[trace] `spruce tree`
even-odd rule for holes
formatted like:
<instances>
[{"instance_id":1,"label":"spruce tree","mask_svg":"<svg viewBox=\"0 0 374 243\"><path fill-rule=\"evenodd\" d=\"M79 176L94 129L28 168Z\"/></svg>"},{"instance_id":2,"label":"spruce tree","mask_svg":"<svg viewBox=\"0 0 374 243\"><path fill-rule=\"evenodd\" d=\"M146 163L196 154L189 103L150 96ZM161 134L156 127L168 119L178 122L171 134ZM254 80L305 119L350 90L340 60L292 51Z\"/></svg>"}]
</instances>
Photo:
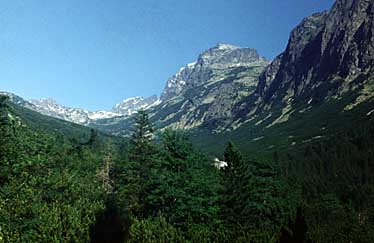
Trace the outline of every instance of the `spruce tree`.
<instances>
[{"instance_id":1,"label":"spruce tree","mask_svg":"<svg viewBox=\"0 0 374 243\"><path fill-rule=\"evenodd\" d=\"M243 171L242 156L240 152L236 147L234 143L229 142L226 147L224 154L224 160L227 164L223 172L223 199L222 214L226 223L231 224L236 224L239 211L237 207L240 205L240 198L242 184L241 179L241 174Z\"/></svg>"},{"instance_id":2,"label":"spruce tree","mask_svg":"<svg viewBox=\"0 0 374 243\"><path fill-rule=\"evenodd\" d=\"M146 199L149 189L149 183L151 168L155 159L155 152L154 145L152 141L154 131L148 117L148 114L142 110L136 114L135 119L134 130L130 140L129 161L124 166L123 170L119 176L121 187L117 186L119 195L119 207L125 207L125 211L136 217L142 218L145 216L146 206Z\"/></svg>"},{"instance_id":3,"label":"spruce tree","mask_svg":"<svg viewBox=\"0 0 374 243\"><path fill-rule=\"evenodd\" d=\"M225 175L229 177L230 179L235 180L235 178L239 175L242 165L242 156L240 152L237 148L234 143L230 141L227 145L227 146L224 152L224 160L227 164L227 166L225 169Z\"/></svg>"},{"instance_id":4,"label":"spruce tree","mask_svg":"<svg viewBox=\"0 0 374 243\"><path fill-rule=\"evenodd\" d=\"M140 162L145 163L150 153L152 153L152 147L151 143L153 136L154 130L151 123L150 123L148 114L144 110L140 110L135 117L135 121L134 130L131 137L130 142L130 154L129 159Z\"/></svg>"}]
</instances>

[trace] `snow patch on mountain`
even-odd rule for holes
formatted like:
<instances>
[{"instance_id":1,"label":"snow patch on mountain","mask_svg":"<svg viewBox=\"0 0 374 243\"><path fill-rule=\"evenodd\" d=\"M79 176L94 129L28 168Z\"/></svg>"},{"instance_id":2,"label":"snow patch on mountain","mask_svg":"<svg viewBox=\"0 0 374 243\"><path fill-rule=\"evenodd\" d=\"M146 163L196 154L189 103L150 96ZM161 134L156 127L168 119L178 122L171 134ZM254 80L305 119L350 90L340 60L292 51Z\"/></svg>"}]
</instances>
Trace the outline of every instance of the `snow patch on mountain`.
<instances>
[{"instance_id":1,"label":"snow patch on mountain","mask_svg":"<svg viewBox=\"0 0 374 243\"><path fill-rule=\"evenodd\" d=\"M33 99L28 101L14 94L7 92L0 92L0 95L5 95L9 97L12 102L40 113L42 114L71 122L83 125L88 125L98 120L105 119L118 118L127 116L131 115L135 113L141 109L146 110L154 106L159 105L161 101L155 95L147 98L144 98L140 96L132 97L124 100L118 104L114 106L112 110L107 111L103 110L94 112L78 108L72 108L61 105L55 100L53 98Z\"/></svg>"},{"instance_id":2,"label":"snow patch on mountain","mask_svg":"<svg viewBox=\"0 0 374 243\"><path fill-rule=\"evenodd\" d=\"M140 110L145 110L149 109L149 108L159 104L161 102L160 101L155 94L153 96L146 98L139 96L134 97L126 99L121 102L113 107L112 112L126 116L131 115L135 113Z\"/></svg>"}]
</instances>

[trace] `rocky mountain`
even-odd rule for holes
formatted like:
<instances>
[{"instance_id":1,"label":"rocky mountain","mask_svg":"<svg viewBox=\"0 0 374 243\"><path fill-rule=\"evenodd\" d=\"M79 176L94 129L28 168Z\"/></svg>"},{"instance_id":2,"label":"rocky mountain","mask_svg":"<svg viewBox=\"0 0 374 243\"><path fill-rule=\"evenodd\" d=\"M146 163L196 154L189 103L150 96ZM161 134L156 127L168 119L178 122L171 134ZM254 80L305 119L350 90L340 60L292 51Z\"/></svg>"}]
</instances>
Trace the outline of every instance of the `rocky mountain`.
<instances>
[{"instance_id":1,"label":"rocky mountain","mask_svg":"<svg viewBox=\"0 0 374 243\"><path fill-rule=\"evenodd\" d=\"M29 102L34 105L33 110L43 114L75 123L84 125L88 125L98 119L110 118L115 117L121 116L120 114L108 111L101 111L93 112L82 109L76 108L71 108L63 106L59 104L52 98L47 98L49 99L31 100Z\"/></svg>"},{"instance_id":2,"label":"rocky mountain","mask_svg":"<svg viewBox=\"0 0 374 243\"><path fill-rule=\"evenodd\" d=\"M137 111L141 109L146 110L160 103L160 101L156 95L154 95L147 98L144 98L140 96L138 96L130 98L124 100L120 103L116 105L112 108L112 112L126 116L131 115Z\"/></svg>"},{"instance_id":3,"label":"rocky mountain","mask_svg":"<svg viewBox=\"0 0 374 243\"><path fill-rule=\"evenodd\" d=\"M200 126L209 126L218 131L222 127L231 122L232 114L232 109L238 101L254 92L258 82L258 76L269 63L264 57L260 56L255 49L247 48L241 48L236 46L225 44L218 44L218 45L204 52L199 55L197 61L184 67L175 75L169 79L161 97L162 103L156 109L153 115L154 120L158 122L160 127L168 127L188 129Z\"/></svg>"},{"instance_id":4,"label":"rocky mountain","mask_svg":"<svg viewBox=\"0 0 374 243\"><path fill-rule=\"evenodd\" d=\"M357 89L363 89L373 75L374 59L374 39L373 0L338 0L330 11L316 14L304 19L301 24L292 31L287 48L284 53L277 57L261 76L257 91L260 99L267 103L286 98L297 99L304 102L318 103L335 96L340 96Z\"/></svg>"},{"instance_id":5,"label":"rocky mountain","mask_svg":"<svg viewBox=\"0 0 374 243\"><path fill-rule=\"evenodd\" d=\"M341 99L350 96L355 98L345 105L344 110L348 110L374 97L373 70L374 51L373 2L369 0L338 0L329 11L318 13L304 19L291 33L286 50L277 57L271 63L260 76L256 92L242 101L236 108L236 124L242 124L249 121L260 122L256 117L266 118L267 126L288 120L292 114L310 109L314 106Z\"/></svg>"},{"instance_id":6,"label":"rocky mountain","mask_svg":"<svg viewBox=\"0 0 374 243\"><path fill-rule=\"evenodd\" d=\"M301 144L306 144L312 141L325 139L338 131L342 132L349 128L351 129L373 119L374 109L374 13L372 0L337 0L331 10L313 15L304 19L291 33L286 50L275 58L260 75L256 91L239 101L232 110L233 117L233 123L227 125L220 134L211 135L208 131L194 133L199 144L208 147L222 147L229 137L245 148L258 149L268 148L270 154L274 148L284 149Z\"/></svg>"},{"instance_id":7,"label":"rocky mountain","mask_svg":"<svg viewBox=\"0 0 374 243\"><path fill-rule=\"evenodd\" d=\"M161 96L161 101L166 101L182 93L182 92L191 88L197 87L208 82L211 78L216 78L220 75L224 76L227 70L239 67L250 67L267 65L268 61L263 57L260 56L255 49L247 48L241 48L237 46L226 44L216 44L218 45L205 51L199 55L197 61L186 65L187 66L181 68L180 71L168 80L165 88Z\"/></svg>"},{"instance_id":8,"label":"rocky mountain","mask_svg":"<svg viewBox=\"0 0 374 243\"><path fill-rule=\"evenodd\" d=\"M232 111L236 104L241 100L254 92L257 86L259 76L264 69L269 63L264 57L260 56L255 49L239 47L227 44L217 44L216 46L205 51L200 54L195 62L188 64L180 69L176 74L169 78L160 99L149 110L151 119L156 126L163 129L167 127L182 129L190 129L204 126L208 127L217 132L231 122L233 116ZM95 127L111 133L126 135L131 124L128 119L115 119L104 119L94 125Z\"/></svg>"}]
</instances>

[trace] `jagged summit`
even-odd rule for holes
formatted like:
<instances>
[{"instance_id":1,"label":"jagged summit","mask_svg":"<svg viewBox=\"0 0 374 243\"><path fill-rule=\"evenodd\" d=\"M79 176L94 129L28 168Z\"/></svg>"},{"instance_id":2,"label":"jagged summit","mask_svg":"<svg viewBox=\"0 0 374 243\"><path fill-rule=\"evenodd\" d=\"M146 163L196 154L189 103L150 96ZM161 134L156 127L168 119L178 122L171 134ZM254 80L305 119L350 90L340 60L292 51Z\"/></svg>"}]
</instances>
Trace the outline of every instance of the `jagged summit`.
<instances>
[{"instance_id":1,"label":"jagged summit","mask_svg":"<svg viewBox=\"0 0 374 243\"><path fill-rule=\"evenodd\" d=\"M29 101L31 103L37 106L53 109L62 109L62 108L54 98L50 97L49 98L33 99Z\"/></svg>"},{"instance_id":2,"label":"jagged summit","mask_svg":"<svg viewBox=\"0 0 374 243\"><path fill-rule=\"evenodd\" d=\"M251 65L255 62L267 62L266 58L260 56L256 49L250 48L245 48L232 45L228 44L217 44L216 46L205 51L200 54L196 64L203 66L211 66L211 68L223 69L225 68L239 66L246 66Z\"/></svg>"},{"instance_id":3,"label":"jagged summit","mask_svg":"<svg viewBox=\"0 0 374 243\"><path fill-rule=\"evenodd\" d=\"M244 48L228 44L219 43L215 46L201 53L196 61L183 67L173 76L169 79L161 96L161 100L165 101L178 95L187 87L193 87L204 83L209 80L214 72L218 72L221 70L225 70L238 67L247 67L259 65L266 65L269 63L264 57L260 56L256 49L249 48Z\"/></svg>"},{"instance_id":4,"label":"jagged summit","mask_svg":"<svg viewBox=\"0 0 374 243\"><path fill-rule=\"evenodd\" d=\"M225 43L219 43L213 48L220 50L231 50L240 49L241 47Z\"/></svg>"}]
</instances>

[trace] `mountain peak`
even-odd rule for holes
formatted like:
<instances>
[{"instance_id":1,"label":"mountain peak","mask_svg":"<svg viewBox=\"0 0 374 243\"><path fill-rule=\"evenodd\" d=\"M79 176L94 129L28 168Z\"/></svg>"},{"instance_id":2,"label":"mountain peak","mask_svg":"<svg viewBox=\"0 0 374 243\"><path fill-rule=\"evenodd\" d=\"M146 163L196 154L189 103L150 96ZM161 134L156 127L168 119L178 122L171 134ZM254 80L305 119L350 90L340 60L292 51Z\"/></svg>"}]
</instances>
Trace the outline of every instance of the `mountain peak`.
<instances>
[{"instance_id":1,"label":"mountain peak","mask_svg":"<svg viewBox=\"0 0 374 243\"><path fill-rule=\"evenodd\" d=\"M50 97L49 98L35 99L30 100L30 104L31 103L36 106L41 107L50 107L55 109L62 108L66 108L59 105L59 104L54 98Z\"/></svg>"},{"instance_id":2,"label":"mountain peak","mask_svg":"<svg viewBox=\"0 0 374 243\"><path fill-rule=\"evenodd\" d=\"M231 50L240 49L241 47L225 43L219 43L212 49L225 50Z\"/></svg>"},{"instance_id":3,"label":"mountain peak","mask_svg":"<svg viewBox=\"0 0 374 243\"><path fill-rule=\"evenodd\" d=\"M212 73L239 67L251 67L260 65L261 66L266 65L269 63L264 57L260 56L256 49L248 48L244 48L229 44L223 43L218 43L217 45L201 53L196 61L183 67L174 75L168 80L165 88L161 96L161 100L165 101L179 94L183 91L185 86L197 86L202 84L209 80Z\"/></svg>"}]
</instances>

